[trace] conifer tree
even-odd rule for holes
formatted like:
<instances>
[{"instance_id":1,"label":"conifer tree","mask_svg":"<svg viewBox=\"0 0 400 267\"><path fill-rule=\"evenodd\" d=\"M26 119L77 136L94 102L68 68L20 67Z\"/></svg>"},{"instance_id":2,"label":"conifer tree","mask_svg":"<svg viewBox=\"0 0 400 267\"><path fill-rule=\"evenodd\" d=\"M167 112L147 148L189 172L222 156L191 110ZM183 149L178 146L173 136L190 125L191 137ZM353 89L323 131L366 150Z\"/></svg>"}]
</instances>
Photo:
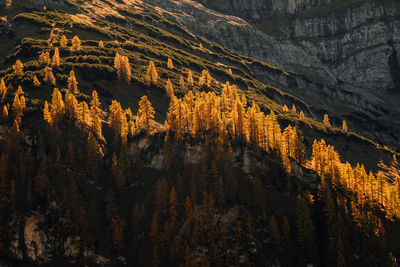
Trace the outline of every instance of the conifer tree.
<instances>
[{"instance_id":1,"label":"conifer tree","mask_svg":"<svg viewBox=\"0 0 400 267\"><path fill-rule=\"evenodd\" d=\"M152 128L154 121L154 116L155 112L152 106L150 101L148 100L147 96L143 96L139 102L139 107L137 115L137 125L140 129L144 129L149 133Z\"/></svg>"},{"instance_id":2,"label":"conifer tree","mask_svg":"<svg viewBox=\"0 0 400 267\"><path fill-rule=\"evenodd\" d=\"M276 218L272 215L270 218L269 225L269 231L272 238L272 240L276 246L279 246L280 244L280 235L278 226Z\"/></svg>"},{"instance_id":3,"label":"conifer tree","mask_svg":"<svg viewBox=\"0 0 400 267\"><path fill-rule=\"evenodd\" d=\"M180 90L184 92L187 90L184 79L181 75L179 80Z\"/></svg>"},{"instance_id":4,"label":"conifer tree","mask_svg":"<svg viewBox=\"0 0 400 267\"><path fill-rule=\"evenodd\" d=\"M57 84L56 83L56 80L53 74L52 69L51 67L45 67L45 75L43 80L45 83L49 83L53 85Z\"/></svg>"},{"instance_id":5,"label":"conifer tree","mask_svg":"<svg viewBox=\"0 0 400 267\"><path fill-rule=\"evenodd\" d=\"M56 123L60 121L64 114L65 108L65 106L64 101L63 101L61 92L56 88L54 88L52 95L51 107L51 111L50 112L53 123Z\"/></svg>"},{"instance_id":6,"label":"conifer tree","mask_svg":"<svg viewBox=\"0 0 400 267\"><path fill-rule=\"evenodd\" d=\"M69 75L68 82L68 88L69 92L75 95L78 95L79 93L78 86L78 82L77 82L74 70L71 70Z\"/></svg>"},{"instance_id":7,"label":"conifer tree","mask_svg":"<svg viewBox=\"0 0 400 267\"><path fill-rule=\"evenodd\" d=\"M124 80L129 84L131 80L131 69L129 61L129 58L127 56L123 56L121 59L121 70L123 74Z\"/></svg>"},{"instance_id":8,"label":"conifer tree","mask_svg":"<svg viewBox=\"0 0 400 267\"><path fill-rule=\"evenodd\" d=\"M284 112L288 112L289 110L287 106L285 105L287 104L285 104L282 109L283 109Z\"/></svg>"},{"instance_id":9,"label":"conifer tree","mask_svg":"<svg viewBox=\"0 0 400 267\"><path fill-rule=\"evenodd\" d=\"M192 72L190 69L188 72L187 82L189 86L193 87L194 85L194 81L193 77Z\"/></svg>"},{"instance_id":10,"label":"conifer tree","mask_svg":"<svg viewBox=\"0 0 400 267\"><path fill-rule=\"evenodd\" d=\"M0 82L0 94L3 95L4 95L4 94L7 90L7 88L5 84L3 77Z\"/></svg>"},{"instance_id":11,"label":"conifer tree","mask_svg":"<svg viewBox=\"0 0 400 267\"><path fill-rule=\"evenodd\" d=\"M16 60L15 66L14 64L13 66L14 74L21 77L24 73L23 69L24 67L21 61L20 60Z\"/></svg>"},{"instance_id":12,"label":"conifer tree","mask_svg":"<svg viewBox=\"0 0 400 267\"><path fill-rule=\"evenodd\" d=\"M51 62L50 57L50 53L48 52L42 52L39 56L39 64L44 65L49 65Z\"/></svg>"},{"instance_id":13,"label":"conifer tree","mask_svg":"<svg viewBox=\"0 0 400 267\"><path fill-rule=\"evenodd\" d=\"M174 67L173 63L171 58L169 58L168 57L167 64L168 69L173 69Z\"/></svg>"},{"instance_id":14,"label":"conifer tree","mask_svg":"<svg viewBox=\"0 0 400 267\"><path fill-rule=\"evenodd\" d=\"M51 125L53 121L52 120L50 112L49 106L47 101L45 101L43 112L44 119L47 123Z\"/></svg>"},{"instance_id":15,"label":"conifer tree","mask_svg":"<svg viewBox=\"0 0 400 267\"><path fill-rule=\"evenodd\" d=\"M158 76L158 72L157 74L156 68L153 61L151 60L149 63L149 64L146 75L146 85L149 86L152 84L155 85L157 84Z\"/></svg>"},{"instance_id":16,"label":"conifer tree","mask_svg":"<svg viewBox=\"0 0 400 267\"><path fill-rule=\"evenodd\" d=\"M323 123L326 127L330 127L331 125L329 118L330 117L326 114L325 114L323 119Z\"/></svg>"},{"instance_id":17,"label":"conifer tree","mask_svg":"<svg viewBox=\"0 0 400 267\"><path fill-rule=\"evenodd\" d=\"M120 79L121 77L122 64L121 59L121 55L117 52L114 58L114 68L116 69L118 78Z\"/></svg>"},{"instance_id":18,"label":"conifer tree","mask_svg":"<svg viewBox=\"0 0 400 267\"><path fill-rule=\"evenodd\" d=\"M314 226L312 222L310 211L310 210L307 204L304 199L299 196L298 196L296 204L296 215L297 235L297 239L300 245L304 248L311 250L314 248Z\"/></svg>"},{"instance_id":19,"label":"conifer tree","mask_svg":"<svg viewBox=\"0 0 400 267\"><path fill-rule=\"evenodd\" d=\"M71 49L70 47L71 52L75 52L81 50L81 41L78 36L74 36L72 40L72 44Z\"/></svg>"},{"instance_id":20,"label":"conifer tree","mask_svg":"<svg viewBox=\"0 0 400 267\"><path fill-rule=\"evenodd\" d=\"M300 111L299 118L301 119L305 119L305 115L304 115L303 111Z\"/></svg>"},{"instance_id":21,"label":"conifer tree","mask_svg":"<svg viewBox=\"0 0 400 267\"><path fill-rule=\"evenodd\" d=\"M33 80L33 84L35 87L39 87L41 84L36 75L34 75Z\"/></svg>"},{"instance_id":22,"label":"conifer tree","mask_svg":"<svg viewBox=\"0 0 400 267\"><path fill-rule=\"evenodd\" d=\"M202 74L200 78L199 79L199 85L200 87L204 86L208 88L210 88L212 80L211 76L208 71L208 70L203 69Z\"/></svg>"},{"instance_id":23,"label":"conifer tree","mask_svg":"<svg viewBox=\"0 0 400 267\"><path fill-rule=\"evenodd\" d=\"M8 110L7 105L3 105L2 116L3 120L6 120L8 117Z\"/></svg>"},{"instance_id":24,"label":"conifer tree","mask_svg":"<svg viewBox=\"0 0 400 267\"><path fill-rule=\"evenodd\" d=\"M342 126L342 130L347 133L348 131L347 124L345 120L343 120Z\"/></svg>"},{"instance_id":25,"label":"conifer tree","mask_svg":"<svg viewBox=\"0 0 400 267\"><path fill-rule=\"evenodd\" d=\"M293 103L292 108L292 112L296 113L297 112L296 107Z\"/></svg>"},{"instance_id":26,"label":"conifer tree","mask_svg":"<svg viewBox=\"0 0 400 267\"><path fill-rule=\"evenodd\" d=\"M53 68L55 66L60 66L60 59L59 50L57 46L54 51L54 54L52 60L52 64Z\"/></svg>"},{"instance_id":27,"label":"conifer tree","mask_svg":"<svg viewBox=\"0 0 400 267\"><path fill-rule=\"evenodd\" d=\"M66 47L68 43L68 40L65 35L62 35L61 39L60 40L60 47Z\"/></svg>"},{"instance_id":28,"label":"conifer tree","mask_svg":"<svg viewBox=\"0 0 400 267\"><path fill-rule=\"evenodd\" d=\"M114 100L112 100L112 102L109 109L110 109L110 115L109 113L108 123L113 130L114 130L115 136L116 137L120 136L121 130L122 121L123 113L122 108L119 102Z\"/></svg>"},{"instance_id":29,"label":"conifer tree","mask_svg":"<svg viewBox=\"0 0 400 267\"><path fill-rule=\"evenodd\" d=\"M168 78L167 82L165 87L167 95L171 98L174 97L174 90L171 80Z\"/></svg>"},{"instance_id":30,"label":"conifer tree","mask_svg":"<svg viewBox=\"0 0 400 267\"><path fill-rule=\"evenodd\" d=\"M100 43L98 44L100 48L104 48L104 44L102 40L98 42Z\"/></svg>"}]
</instances>

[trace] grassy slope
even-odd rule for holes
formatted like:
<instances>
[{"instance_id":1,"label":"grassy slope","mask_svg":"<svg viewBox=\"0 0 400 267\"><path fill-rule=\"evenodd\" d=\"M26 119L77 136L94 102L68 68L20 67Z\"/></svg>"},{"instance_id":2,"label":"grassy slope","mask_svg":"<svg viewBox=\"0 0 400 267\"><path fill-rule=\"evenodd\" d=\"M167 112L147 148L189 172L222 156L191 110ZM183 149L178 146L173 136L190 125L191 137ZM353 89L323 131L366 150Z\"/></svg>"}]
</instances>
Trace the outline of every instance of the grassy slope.
<instances>
[{"instance_id":1,"label":"grassy slope","mask_svg":"<svg viewBox=\"0 0 400 267\"><path fill-rule=\"evenodd\" d=\"M333 143L344 159L354 163L358 161L363 162L368 169L374 169L379 158L389 159L390 151L379 148L371 141L355 134L345 134L335 128L327 129L319 123L309 119L300 121L296 113L282 113L281 106L272 100L277 97L289 99L308 114L311 108L305 103L293 96L273 87L260 83L255 77L252 70L260 68L271 75L280 75L284 78L288 74L282 70L262 62L233 53L227 49L191 34L184 29L160 16L149 5L143 5L140 12L131 9L116 8L125 18L110 14L104 18L94 18L90 21L77 20L69 14L58 11L21 10L15 9L7 11L12 19L14 38L7 40L7 44L18 44L12 52L12 46L8 45L0 51L0 57L5 59L0 72L0 77L5 77L6 83L10 82L15 86L22 84L27 94L34 111L40 110L45 99L49 99L53 86L45 86L37 89L32 86L31 79L35 73L41 80L43 76L43 68L36 61L40 51L53 51L46 41L53 29L60 29L70 39L76 34L84 41L82 51L71 54L67 48L59 50L64 63L53 70L58 82L56 87L65 88L68 72L74 68L78 75L79 87L82 93L81 99L85 99L93 89L98 91L103 100L104 107L110 103L111 99L117 99L126 107L131 107L135 113L138 100L144 94L148 95L157 112L156 119L163 123L169 103L163 88L167 77L171 79L179 96L185 93L178 90L179 75L186 77L188 69L194 70L195 82L203 69L208 69L217 82L213 83L213 90L219 92L225 80L233 84L237 84L250 100L255 100L265 111L272 110L277 112L284 125L297 123L303 133L309 154L313 139L325 138L328 143ZM115 72L112 67L114 54L118 52L129 57L132 68L133 81L130 85L117 81ZM144 85L145 72L149 60L154 60L161 79L156 87L148 87ZM13 76L11 67L17 58L24 62L27 79L21 80ZM167 69L166 62L168 57L172 58L175 68L171 70ZM98 47L98 40L104 40L105 49ZM227 73L227 68L232 68L233 76ZM202 90L196 85L192 90ZM8 37L1 37L3 44Z\"/></svg>"}]
</instances>

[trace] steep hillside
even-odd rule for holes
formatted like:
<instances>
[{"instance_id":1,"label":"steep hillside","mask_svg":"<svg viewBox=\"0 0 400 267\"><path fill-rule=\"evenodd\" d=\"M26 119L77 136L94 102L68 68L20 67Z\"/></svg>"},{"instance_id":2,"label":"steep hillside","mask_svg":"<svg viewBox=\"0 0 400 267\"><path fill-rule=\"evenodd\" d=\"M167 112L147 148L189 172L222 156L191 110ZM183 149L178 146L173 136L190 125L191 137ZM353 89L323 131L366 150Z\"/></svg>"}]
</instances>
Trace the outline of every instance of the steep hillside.
<instances>
[{"instance_id":1,"label":"steep hillside","mask_svg":"<svg viewBox=\"0 0 400 267\"><path fill-rule=\"evenodd\" d=\"M399 62L398 57L400 34L400 9L398 1L344 1L340 0L318 1L278 1L268 0L244 1L240 0L222 1L169 1L145 0L166 10L167 15L196 33L242 54L279 66L292 74L290 79L270 79L261 72L257 73L260 79L298 97L316 109L315 118L320 119L325 111L333 116L350 121L353 129L362 134L381 143L389 144L397 149L399 124L399 111L397 103L399 99Z\"/></svg>"},{"instance_id":2,"label":"steep hillside","mask_svg":"<svg viewBox=\"0 0 400 267\"><path fill-rule=\"evenodd\" d=\"M396 266L400 253L400 167L394 151L360 135L364 133L375 140L392 142L397 114L387 109L393 128L371 129L371 123L387 125L376 117L376 94L370 98L345 90L331 67L317 56L312 56L291 37L278 37L254 26L261 17L273 18L278 11L291 19L314 14L314 4L295 5L290 0L282 6L276 4L269 12L256 0L243 11L244 2L231 0L233 9L228 9L223 1L201 1L212 10L195 1L80 0L1 0L0 6L0 266L287 266ZM317 14L331 14L349 5L337 6L333 3L321 3ZM256 50L265 51L266 58L251 54ZM293 57L303 64L296 71ZM335 97L344 96L349 101L340 101ZM257 8L260 15L248 15ZM336 7L330 12L321 7ZM274 30L285 32L283 25Z\"/></svg>"}]
</instances>

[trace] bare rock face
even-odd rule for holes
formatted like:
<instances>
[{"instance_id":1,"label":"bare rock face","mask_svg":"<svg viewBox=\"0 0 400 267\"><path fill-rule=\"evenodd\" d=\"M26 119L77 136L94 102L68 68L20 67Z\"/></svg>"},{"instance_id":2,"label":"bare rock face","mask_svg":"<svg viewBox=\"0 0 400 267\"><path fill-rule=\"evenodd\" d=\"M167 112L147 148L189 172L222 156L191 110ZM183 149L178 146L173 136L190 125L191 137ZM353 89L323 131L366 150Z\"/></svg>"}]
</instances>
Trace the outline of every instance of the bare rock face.
<instances>
[{"instance_id":1,"label":"bare rock face","mask_svg":"<svg viewBox=\"0 0 400 267\"><path fill-rule=\"evenodd\" d=\"M288 78L276 77L272 79L261 71L257 73L261 81L292 93L315 108L313 118L320 119L326 111L338 124L342 119L346 119L352 130L382 143L398 147L399 138L396 133L400 130L400 69L399 61L400 41L400 2L396 0L354 0L350 1L336 0L189 0L182 1L169 0L143 0L156 7L164 16L185 26L188 30L205 37L244 55L258 59L287 70L292 75ZM286 104L284 100L274 99L279 103Z\"/></svg>"}]
</instances>

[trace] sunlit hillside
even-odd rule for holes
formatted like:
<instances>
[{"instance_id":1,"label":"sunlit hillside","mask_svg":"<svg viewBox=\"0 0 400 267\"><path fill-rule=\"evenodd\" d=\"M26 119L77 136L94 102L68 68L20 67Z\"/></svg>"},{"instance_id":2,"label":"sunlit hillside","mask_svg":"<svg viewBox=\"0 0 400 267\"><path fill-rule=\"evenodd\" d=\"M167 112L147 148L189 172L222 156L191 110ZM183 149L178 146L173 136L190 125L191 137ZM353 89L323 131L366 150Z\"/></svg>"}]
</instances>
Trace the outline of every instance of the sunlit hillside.
<instances>
[{"instance_id":1,"label":"sunlit hillside","mask_svg":"<svg viewBox=\"0 0 400 267\"><path fill-rule=\"evenodd\" d=\"M90 1L61 0L47 1L13 1L0 1L0 213L0 264L6 266L333 266L396 266L400 253L400 169L396 152L376 138L368 139L356 130L364 127L357 124L357 113L349 122L336 111L323 108L288 85L290 81L304 79L302 75L244 55L210 40L177 22L173 12L155 1L102 0ZM179 5L189 5L206 10L201 4L191 1L175 1ZM230 23L240 23L233 16Z\"/></svg>"}]
</instances>

